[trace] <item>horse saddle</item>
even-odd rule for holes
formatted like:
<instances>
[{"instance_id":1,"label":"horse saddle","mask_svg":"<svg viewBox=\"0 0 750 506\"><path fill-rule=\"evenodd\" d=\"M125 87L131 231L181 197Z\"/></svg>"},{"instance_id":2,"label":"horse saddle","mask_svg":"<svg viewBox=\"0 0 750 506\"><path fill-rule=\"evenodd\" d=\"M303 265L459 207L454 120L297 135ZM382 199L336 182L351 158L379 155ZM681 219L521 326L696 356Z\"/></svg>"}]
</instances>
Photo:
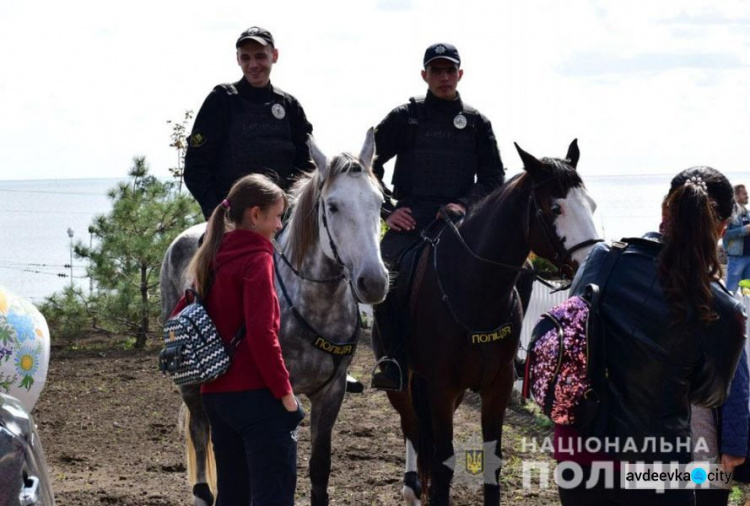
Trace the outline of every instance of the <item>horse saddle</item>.
<instances>
[{"instance_id":1,"label":"horse saddle","mask_svg":"<svg viewBox=\"0 0 750 506\"><path fill-rule=\"evenodd\" d=\"M420 232L420 237L407 247L397 258L391 267L391 271L395 276L391 290L398 302L398 307L409 308L410 297L415 280L419 282L424 271L424 266L418 265L428 245L434 244L439 238L447 224L443 219L435 219Z\"/></svg>"}]
</instances>

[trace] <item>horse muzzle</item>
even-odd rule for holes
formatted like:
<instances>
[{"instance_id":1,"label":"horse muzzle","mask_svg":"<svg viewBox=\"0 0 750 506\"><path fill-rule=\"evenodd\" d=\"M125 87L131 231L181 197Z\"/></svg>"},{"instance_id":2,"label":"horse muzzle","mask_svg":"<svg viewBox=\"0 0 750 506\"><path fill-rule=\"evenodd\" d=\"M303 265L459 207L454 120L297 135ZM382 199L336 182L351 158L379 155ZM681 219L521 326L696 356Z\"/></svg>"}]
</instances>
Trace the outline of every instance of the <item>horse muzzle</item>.
<instances>
[{"instance_id":1,"label":"horse muzzle","mask_svg":"<svg viewBox=\"0 0 750 506\"><path fill-rule=\"evenodd\" d=\"M381 302L385 299L388 289L388 273L382 263L378 266L374 266L370 268L362 268L359 272L352 276L352 286L355 294L359 302L366 304L376 304Z\"/></svg>"}]
</instances>

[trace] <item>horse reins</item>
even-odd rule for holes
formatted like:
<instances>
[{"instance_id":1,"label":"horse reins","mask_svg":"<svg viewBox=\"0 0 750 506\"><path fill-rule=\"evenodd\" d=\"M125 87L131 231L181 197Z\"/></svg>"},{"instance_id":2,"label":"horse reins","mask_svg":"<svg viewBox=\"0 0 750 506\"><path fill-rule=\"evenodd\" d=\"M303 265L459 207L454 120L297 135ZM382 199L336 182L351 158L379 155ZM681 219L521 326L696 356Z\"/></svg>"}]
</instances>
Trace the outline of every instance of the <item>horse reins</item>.
<instances>
[{"instance_id":1,"label":"horse reins","mask_svg":"<svg viewBox=\"0 0 750 506\"><path fill-rule=\"evenodd\" d=\"M274 262L274 268L283 296L296 320L309 332L315 337L321 337L325 340L337 344L352 344L352 356L354 352L362 324L362 320L355 291L349 279L349 288L353 298L356 317L356 322L353 333L345 343L340 343L328 339L303 317L292 300L284 283L278 267L278 262ZM325 207L322 206L322 223L335 259L338 265L342 268L342 272L337 276L323 279L316 279L305 275L293 266L278 244L274 241L275 248L278 255L287 266L296 276L305 281L317 283L338 283L346 279L345 266L339 255L338 250L332 237L328 225ZM333 373L322 385L307 395L314 395L326 387L334 378L344 355L332 354L334 363ZM323 182L318 187L319 194L315 206L316 213L321 207L321 201Z\"/></svg>"},{"instance_id":2,"label":"horse reins","mask_svg":"<svg viewBox=\"0 0 750 506\"><path fill-rule=\"evenodd\" d=\"M532 205L534 209L533 214L540 225L547 240L552 246L555 253L555 259L561 266L563 260L570 258L574 252L593 244L604 241L599 238L588 239L566 249L554 232L539 204L536 192L538 188L546 184L557 180L559 175L542 181L533 185L529 197L530 209ZM559 291L569 288L569 284L562 287L557 287L540 277L537 269L512 265L488 259L476 254L466 242L458 229L446 212L445 207L441 207L439 211L440 215L465 251L473 258L478 261L504 269L517 272L530 272L534 274L535 279L555 291ZM431 240L425 237L422 238L431 244L433 251L433 267L438 287L441 293L441 300L445 303L455 322L468 331L472 331L458 316L443 285L439 275L437 253L440 240L440 233L436 238ZM529 240L530 219L527 219L526 239ZM516 304L516 298L513 296L512 303ZM558 266L559 271L564 275L562 269Z\"/></svg>"},{"instance_id":3,"label":"horse reins","mask_svg":"<svg viewBox=\"0 0 750 506\"><path fill-rule=\"evenodd\" d=\"M569 259L572 259L572 254L581 249L586 247L603 241L603 239L595 238L585 240L571 247L566 249L555 233L553 227L548 220L539 203L536 192L537 188L559 179L559 176L555 176L532 185L530 196L530 200L534 207L535 211L535 216L549 244L553 247L554 253L554 261L559 264L558 269L564 275L563 268L566 267L564 262ZM537 279L541 281L543 279L537 276Z\"/></svg>"}]
</instances>

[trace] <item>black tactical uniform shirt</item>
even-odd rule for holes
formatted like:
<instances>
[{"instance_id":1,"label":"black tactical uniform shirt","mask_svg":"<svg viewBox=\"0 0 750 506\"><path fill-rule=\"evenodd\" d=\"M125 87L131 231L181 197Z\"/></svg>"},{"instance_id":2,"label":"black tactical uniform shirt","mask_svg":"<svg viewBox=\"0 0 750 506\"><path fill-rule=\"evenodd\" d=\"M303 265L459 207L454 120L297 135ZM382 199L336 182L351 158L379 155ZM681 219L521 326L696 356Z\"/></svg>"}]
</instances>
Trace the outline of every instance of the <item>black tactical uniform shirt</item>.
<instances>
[{"instance_id":1,"label":"black tactical uniform shirt","mask_svg":"<svg viewBox=\"0 0 750 506\"><path fill-rule=\"evenodd\" d=\"M308 122L301 106L295 98L270 84L263 88L255 88L243 79L235 83L216 86L206 99L196 118L186 152L184 176L186 185L201 206L204 216L208 219L216 206L225 198L232 185L242 176L253 173L263 173L269 175L286 191L298 174L314 170L307 144L307 137L312 131L312 125Z\"/></svg>"},{"instance_id":2,"label":"black tactical uniform shirt","mask_svg":"<svg viewBox=\"0 0 750 506\"><path fill-rule=\"evenodd\" d=\"M504 183L504 169L490 121L475 109L463 103L460 96L451 101L439 99L429 92L424 99L414 99L390 112L378 126L375 135L378 156L372 169L383 184L384 163L397 156L392 182L393 186L392 196L403 206L443 205L453 202L460 203L468 207ZM388 197L384 206L384 214L389 214L394 208ZM387 197L392 195L383 187Z\"/></svg>"}]
</instances>

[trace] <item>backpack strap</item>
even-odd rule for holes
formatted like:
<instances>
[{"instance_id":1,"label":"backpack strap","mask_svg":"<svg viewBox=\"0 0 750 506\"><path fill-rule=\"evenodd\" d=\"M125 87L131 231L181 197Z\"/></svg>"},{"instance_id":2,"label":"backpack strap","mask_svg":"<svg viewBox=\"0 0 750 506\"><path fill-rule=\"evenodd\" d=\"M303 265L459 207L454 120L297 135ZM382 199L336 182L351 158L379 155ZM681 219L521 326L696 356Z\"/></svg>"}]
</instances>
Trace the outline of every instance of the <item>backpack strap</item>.
<instances>
[{"instance_id":1,"label":"backpack strap","mask_svg":"<svg viewBox=\"0 0 750 506\"><path fill-rule=\"evenodd\" d=\"M605 414L608 410L608 398L606 390L606 383L608 375L606 364L606 333L600 310L600 300L606 292L607 285L613 271L622 253L628 246L628 242L614 241L603 262L596 279L596 284L592 283L585 287L584 296L590 302L590 310L588 326L590 351L589 368L588 374L592 385L592 390L598 398L599 405L598 412ZM607 416L598 416L594 421L594 425L590 432L595 435L601 434L607 421Z\"/></svg>"},{"instance_id":2,"label":"backpack strap","mask_svg":"<svg viewBox=\"0 0 750 506\"><path fill-rule=\"evenodd\" d=\"M204 301L211 289L218 269L217 269L211 273L207 289L203 297L201 297L195 289L191 287L185 290L185 299L189 302L191 298L197 303L205 307ZM230 344L225 347L230 358L231 358L234 352L244 337L245 336L246 324L243 322L235 334Z\"/></svg>"}]
</instances>

